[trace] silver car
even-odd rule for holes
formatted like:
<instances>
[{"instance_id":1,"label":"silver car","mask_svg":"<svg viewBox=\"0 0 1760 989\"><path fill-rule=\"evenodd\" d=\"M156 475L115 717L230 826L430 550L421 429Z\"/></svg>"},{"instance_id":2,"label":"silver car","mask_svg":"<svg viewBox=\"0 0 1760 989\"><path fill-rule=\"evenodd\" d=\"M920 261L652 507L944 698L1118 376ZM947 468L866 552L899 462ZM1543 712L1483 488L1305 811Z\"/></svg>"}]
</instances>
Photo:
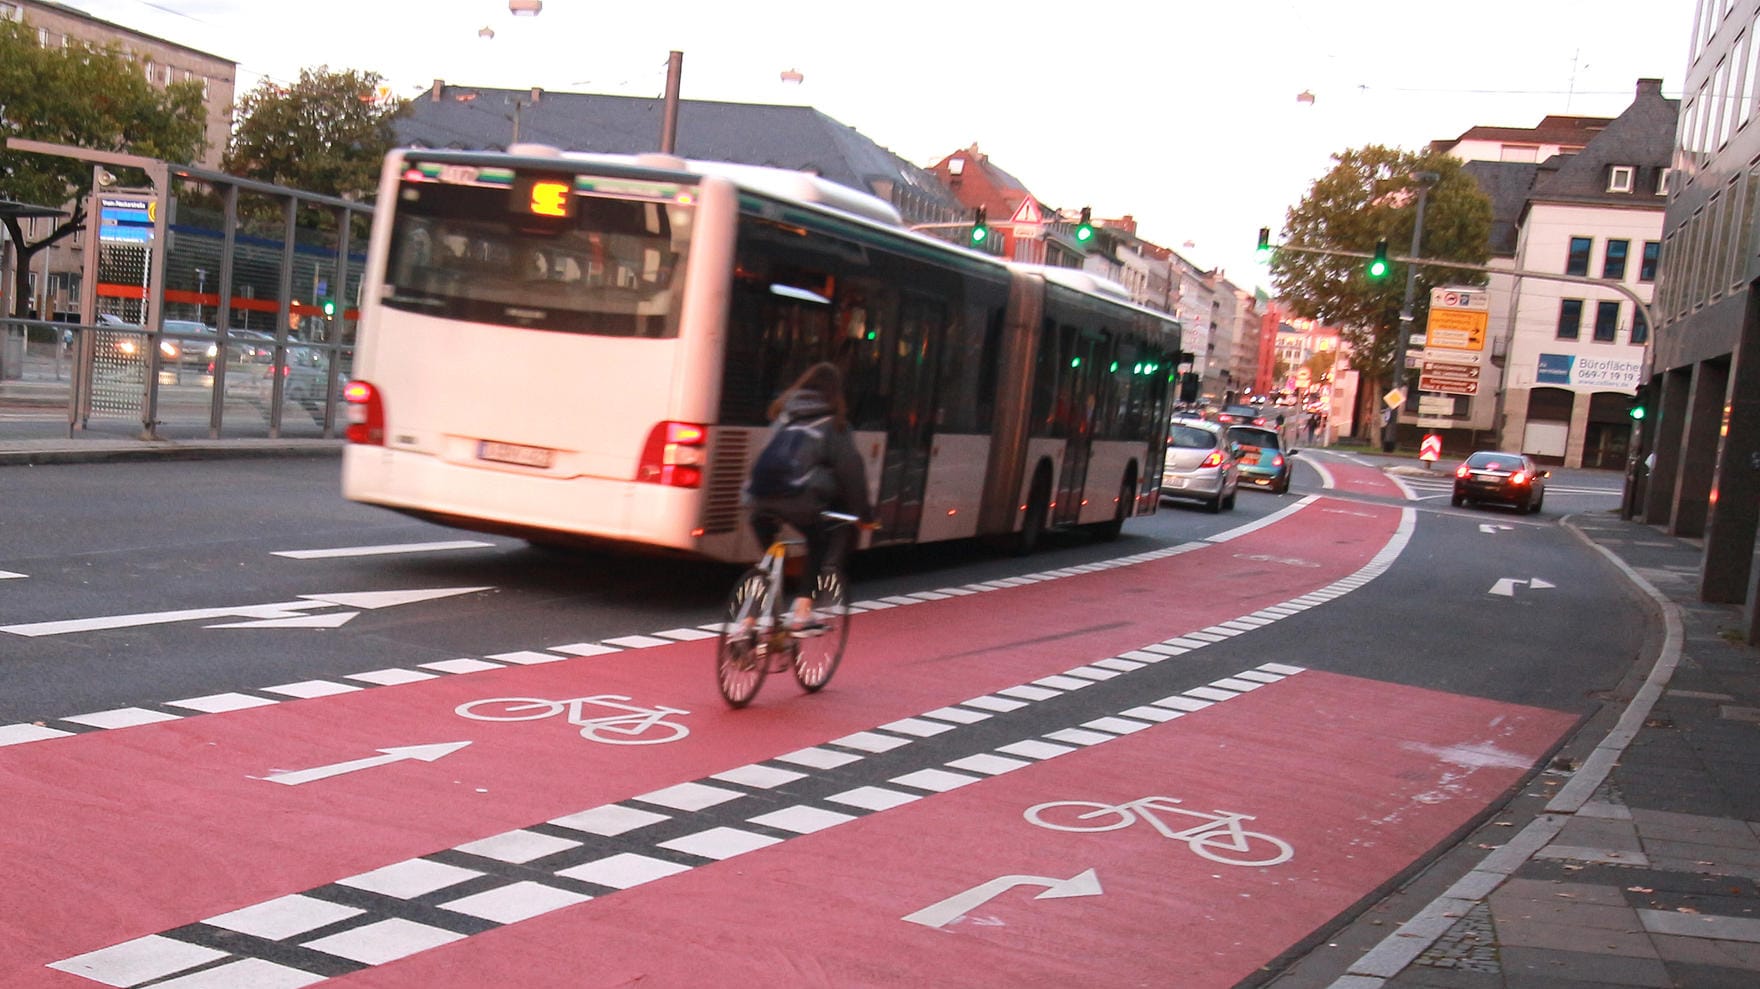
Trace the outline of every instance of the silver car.
<instances>
[{"instance_id":1,"label":"silver car","mask_svg":"<svg viewBox=\"0 0 1760 989\"><path fill-rule=\"evenodd\" d=\"M1239 478L1240 451L1238 445L1227 438L1224 426L1210 422L1177 421L1171 424L1160 491L1163 498L1201 501L1212 513L1234 508Z\"/></svg>"}]
</instances>

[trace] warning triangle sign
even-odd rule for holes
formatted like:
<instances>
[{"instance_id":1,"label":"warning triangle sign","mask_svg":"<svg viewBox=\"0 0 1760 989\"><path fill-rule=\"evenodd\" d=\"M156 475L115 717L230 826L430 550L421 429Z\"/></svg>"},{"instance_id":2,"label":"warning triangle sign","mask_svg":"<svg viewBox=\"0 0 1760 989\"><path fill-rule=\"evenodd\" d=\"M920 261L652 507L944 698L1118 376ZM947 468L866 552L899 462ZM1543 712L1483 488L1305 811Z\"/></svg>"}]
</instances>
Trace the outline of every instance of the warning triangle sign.
<instances>
[{"instance_id":1,"label":"warning triangle sign","mask_svg":"<svg viewBox=\"0 0 1760 989\"><path fill-rule=\"evenodd\" d=\"M1035 199L1029 195L1024 198L1010 218L1010 222L1017 223L1039 224L1043 222L1043 216L1041 208Z\"/></svg>"}]
</instances>

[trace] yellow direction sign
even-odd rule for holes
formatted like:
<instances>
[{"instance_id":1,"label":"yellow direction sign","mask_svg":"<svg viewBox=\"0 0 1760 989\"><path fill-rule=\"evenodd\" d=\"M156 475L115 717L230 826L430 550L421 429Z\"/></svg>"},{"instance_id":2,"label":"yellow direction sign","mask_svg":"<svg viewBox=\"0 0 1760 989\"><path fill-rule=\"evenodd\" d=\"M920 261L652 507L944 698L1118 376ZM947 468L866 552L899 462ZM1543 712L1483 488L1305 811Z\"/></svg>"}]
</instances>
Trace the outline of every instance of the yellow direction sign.
<instances>
[{"instance_id":1,"label":"yellow direction sign","mask_svg":"<svg viewBox=\"0 0 1760 989\"><path fill-rule=\"evenodd\" d=\"M1483 351L1489 314L1483 311L1432 308L1429 313L1427 326L1426 349L1439 348Z\"/></svg>"}]
</instances>

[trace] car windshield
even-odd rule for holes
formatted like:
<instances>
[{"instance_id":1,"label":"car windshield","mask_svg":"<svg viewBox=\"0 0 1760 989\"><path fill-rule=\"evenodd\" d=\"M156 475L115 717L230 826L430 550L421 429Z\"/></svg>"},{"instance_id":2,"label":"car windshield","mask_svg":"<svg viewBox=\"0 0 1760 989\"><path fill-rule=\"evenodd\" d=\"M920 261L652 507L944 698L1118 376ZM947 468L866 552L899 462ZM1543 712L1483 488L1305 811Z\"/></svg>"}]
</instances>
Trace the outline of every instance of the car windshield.
<instances>
[{"instance_id":1,"label":"car windshield","mask_svg":"<svg viewBox=\"0 0 1760 989\"><path fill-rule=\"evenodd\" d=\"M1277 450L1281 448L1278 435L1274 430L1246 427L1231 427L1228 431L1229 438L1244 445L1265 449Z\"/></svg>"},{"instance_id":2,"label":"car windshield","mask_svg":"<svg viewBox=\"0 0 1760 989\"><path fill-rule=\"evenodd\" d=\"M1185 449L1208 449L1218 445L1218 435L1209 430L1193 426L1175 424L1172 428L1169 440L1169 447Z\"/></svg>"},{"instance_id":3,"label":"car windshield","mask_svg":"<svg viewBox=\"0 0 1760 989\"><path fill-rule=\"evenodd\" d=\"M1508 471L1514 471L1523 469L1521 458L1505 454L1489 453L1480 452L1472 454L1465 463L1469 468Z\"/></svg>"}]
</instances>

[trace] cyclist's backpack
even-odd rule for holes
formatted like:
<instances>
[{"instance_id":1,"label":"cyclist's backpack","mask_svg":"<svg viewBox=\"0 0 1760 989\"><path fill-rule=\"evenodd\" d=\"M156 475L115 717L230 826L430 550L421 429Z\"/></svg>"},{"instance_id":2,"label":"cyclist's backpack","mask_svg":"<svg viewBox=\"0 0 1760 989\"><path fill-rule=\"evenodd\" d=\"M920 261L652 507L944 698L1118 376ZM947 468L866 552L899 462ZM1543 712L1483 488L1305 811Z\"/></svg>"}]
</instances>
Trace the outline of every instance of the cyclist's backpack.
<instances>
[{"instance_id":1,"label":"cyclist's backpack","mask_svg":"<svg viewBox=\"0 0 1760 989\"><path fill-rule=\"evenodd\" d=\"M831 416L815 420L798 419L781 424L774 432L754 463L748 485L749 494L758 498L787 498L810 492L821 492L830 481L826 463L826 434L831 425Z\"/></svg>"}]
</instances>

